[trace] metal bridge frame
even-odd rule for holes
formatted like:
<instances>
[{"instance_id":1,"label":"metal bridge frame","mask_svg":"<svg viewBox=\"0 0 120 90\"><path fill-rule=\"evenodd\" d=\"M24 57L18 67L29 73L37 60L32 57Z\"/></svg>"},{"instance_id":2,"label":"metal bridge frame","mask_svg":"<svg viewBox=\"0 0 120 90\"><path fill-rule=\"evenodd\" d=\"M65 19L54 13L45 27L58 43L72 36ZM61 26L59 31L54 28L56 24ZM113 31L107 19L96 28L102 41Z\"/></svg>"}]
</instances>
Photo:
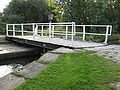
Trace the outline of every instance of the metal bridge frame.
<instances>
[{"instance_id":1,"label":"metal bridge frame","mask_svg":"<svg viewBox=\"0 0 120 90\"><path fill-rule=\"evenodd\" d=\"M17 32L21 33L21 36L24 37L24 34L25 32L32 33L33 38L35 39L35 35L36 37L39 33L41 37L45 37L44 36L45 31L44 33L44 27L48 27L48 37L50 38L54 38L54 35L64 35L67 40L69 35L70 37L71 35L71 41L74 41L73 37L77 34L82 34L83 38L82 36L82 40L85 41L86 34L87 35L96 35L105 36L105 40L106 41L102 42L106 44L108 40L108 36L110 36L112 32L112 26L110 25L76 25L75 22L68 22L64 23L28 23L22 24L24 23L20 24L7 24L6 27L6 33L7 37L13 36L12 37L18 36L16 35L16 31ZM104 28L106 29L106 33L103 34L99 33L87 33L86 31L86 27L99 27ZM56 32L55 27L61 27L59 26L64 27L65 27L65 31L57 31ZM28 31L24 30L24 26L32 26L32 30L30 31ZM80 27L82 28L82 32L80 31L76 31L76 27ZM20 26L21 28L21 30L17 30L16 27L16 26ZM38 31L39 27L41 27L41 31L40 32ZM9 34L9 32L12 32L12 35ZM12 27L12 29L9 29L9 27ZM71 29L72 30L69 30L69 26Z\"/></svg>"}]
</instances>

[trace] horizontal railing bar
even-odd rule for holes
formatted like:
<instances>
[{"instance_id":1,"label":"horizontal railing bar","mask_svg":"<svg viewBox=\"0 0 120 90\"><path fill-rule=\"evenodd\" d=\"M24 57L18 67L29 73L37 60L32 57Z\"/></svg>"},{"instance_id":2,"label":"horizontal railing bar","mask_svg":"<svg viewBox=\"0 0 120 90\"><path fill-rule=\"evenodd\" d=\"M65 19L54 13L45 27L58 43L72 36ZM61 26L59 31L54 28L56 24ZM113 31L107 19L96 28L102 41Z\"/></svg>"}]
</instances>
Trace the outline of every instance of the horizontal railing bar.
<instances>
[{"instance_id":1,"label":"horizontal railing bar","mask_svg":"<svg viewBox=\"0 0 120 90\"><path fill-rule=\"evenodd\" d=\"M84 27L82 26L91 27L108 27L106 26L113 27L110 25L74 25L73 26L78 27ZM73 25L64 25L60 25L57 23L55 23L59 25L54 25L52 23L51 26L71 26ZM49 26L49 24L47 25L44 23L43 24L41 23L42 24L38 23L34 23L36 24L41 24L39 25L38 26ZM21 24L7 24L8 26L11 25L9 26L16 25L23 25ZM31 23L27 23L29 24L22 24L25 25L32 25L30 26L34 25Z\"/></svg>"},{"instance_id":2,"label":"horizontal railing bar","mask_svg":"<svg viewBox=\"0 0 120 90\"><path fill-rule=\"evenodd\" d=\"M6 24L9 25L34 25L32 24L39 25L47 25L45 24L49 25L52 24L50 25L56 24L54 25L59 24L57 25L63 24L67 25L72 24L74 24L74 22L71 22L67 23L27 23L15 24Z\"/></svg>"},{"instance_id":3,"label":"horizontal railing bar","mask_svg":"<svg viewBox=\"0 0 120 90\"><path fill-rule=\"evenodd\" d=\"M50 25L53 26L65 26L72 27L72 25ZM49 28L49 25L36 25L39 26L48 26Z\"/></svg>"},{"instance_id":4,"label":"horizontal railing bar","mask_svg":"<svg viewBox=\"0 0 120 90\"><path fill-rule=\"evenodd\" d=\"M34 33L31 31L23 31L23 32L27 33L25 32Z\"/></svg>"},{"instance_id":5,"label":"horizontal railing bar","mask_svg":"<svg viewBox=\"0 0 120 90\"><path fill-rule=\"evenodd\" d=\"M65 35L67 34L61 33L54 33L54 35ZM74 34L68 34L66 35L70 35L70 36Z\"/></svg>"},{"instance_id":6,"label":"horizontal railing bar","mask_svg":"<svg viewBox=\"0 0 120 90\"><path fill-rule=\"evenodd\" d=\"M54 33L60 33L58 32L62 33L66 33L66 31L54 31ZM67 31L69 32L67 33L73 33L71 32ZM40 32L42 33L42 31L37 31ZM48 32L47 30L46 32ZM45 31L44 30L44 32L45 32Z\"/></svg>"},{"instance_id":7,"label":"horizontal railing bar","mask_svg":"<svg viewBox=\"0 0 120 90\"><path fill-rule=\"evenodd\" d=\"M39 33L49 33L47 32L36 32ZM69 32L67 34L71 33L73 32ZM57 32L54 32L55 35ZM65 34L67 33L63 32L61 33L65 33ZM52 35L52 32L51 33ZM59 32L58 31L58 33L59 33Z\"/></svg>"},{"instance_id":8,"label":"horizontal railing bar","mask_svg":"<svg viewBox=\"0 0 120 90\"><path fill-rule=\"evenodd\" d=\"M7 31L12 31L13 33L13 30L9 30Z\"/></svg>"},{"instance_id":9,"label":"horizontal railing bar","mask_svg":"<svg viewBox=\"0 0 120 90\"><path fill-rule=\"evenodd\" d=\"M77 27L81 26L82 28L83 26L90 27L103 27L112 26L110 25L74 25Z\"/></svg>"},{"instance_id":10,"label":"horizontal railing bar","mask_svg":"<svg viewBox=\"0 0 120 90\"><path fill-rule=\"evenodd\" d=\"M33 25L35 23L22 23L20 24L6 24L9 25Z\"/></svg>"},{"instance_id":11,"label":"horizontal railing bar","mask_svg":"<svg viewBox=\"0 0 120 90\"><path fill-rule=\"evenodd\" d=\"M14 31L17 32L23 32L21 31Z\"/></svg>"},{"instance_id":12,"label":"horizontal railing bar","mask_svg":"<svg viewBox=\"0 0 120 90\"><path fill-rule=\"evenodd\" d=\"M42 32L47 34L50 32L44 32ZM41 32L36 32L40 34L43 33Z\"/></svg>"},{"instance_id":13,"label":"horizontal railing bar","mask_svg":"<svg viewBox=\"0 0 120 90\"><path fill-rule=\"evenodd\" d=\"M107 34L103 34L93 33L86 33L84 34L95 35L105 35ZM76 32L76 34L83 34L83 32ZM109 34L108 34L109 36L111 35Z\"/></svg>"},{"instance_id":14,"label":"horizontal railing bar","mask_svg":"<svg viewBox=\"0 0 120 90\"><path fill-rule=\"evenodd\" d=\"M62 22L60 23L33 23L36 24L42 24L42 25L46 24L44 25L49 24L47 25L52 24L50 25L57 24L64 24L68 25L71 24L76 24L73 22L68 22L64 23ZM29 22L28 24L30 24Z\"/></svg>"}]
</instances>

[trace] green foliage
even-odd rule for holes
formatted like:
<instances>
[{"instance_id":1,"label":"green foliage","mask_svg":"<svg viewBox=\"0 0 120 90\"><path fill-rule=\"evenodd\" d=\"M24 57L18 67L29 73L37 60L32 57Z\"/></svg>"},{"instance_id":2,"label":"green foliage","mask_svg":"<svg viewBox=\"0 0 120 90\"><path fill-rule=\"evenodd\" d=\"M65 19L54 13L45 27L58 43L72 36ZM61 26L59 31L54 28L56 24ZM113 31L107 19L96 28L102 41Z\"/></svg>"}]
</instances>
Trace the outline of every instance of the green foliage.
<instances>
[{"instance_id":1,"label":"green foliage","mask_svg":"<svg viewBox=\"0 0 120 90\"><path fill-rule=\"evenodd\" d=\"M116 44L120 45L120 34L113 34L109 37L108 41L110 42L107 43L112 44Z\"/></svg>"},{"instance_id":2,"label":"green foliage","mask_svg":"<svg viewBox=\"0 0 120 90\"><path fill-rule=\"evenodd\" d=\"M61 22L62 20L62 5L60 4L59 3L57 0L48 0L49 4L48 2L49 9L49 13L53 14L53 20L51 21L56 22Z\"/></svg>"},{"instance_id":3,"label":"green foliage","mask_svg":"<svg viewBox=\"0 0 120 90\"><path fill-rule=\"evenodd\" d=\"M76 24L111 24L113 27L113 32L116 33L120 33L120 1L118 0L12 0L11 2L4 11L4 15L1 17L0 21L6 23L19 23L36 22L49 22L48 19L48 14L53 14L53 18L52 22L59 22L63 21L68 22L76 22ZM1 12L0 15L1 16ZM94 31L96 31L95 29Z\"/></svg>"},{"instance_id":4,"label":"green foliage","mask_svg":"<svg viewBox=\"0 0 120 90\"><path fill-rule=\"evenodd\" d=\"M6 24L1 22L0 23L0 35L5 35L6 29Z\"/></svg>"},{"instance_id":5,"label":"green foliage","mask_svg":"<svg viewBox=\"0 0 120 90\"><path fill-rule=\"evenodd\" d=\"M8 6L9 7L5 8L4 13L3 22L10 23L20 23L35 22L45 22L49 21L47 19L48 9L48 5L46 1L42 0L12 0Z\"/></svg>"},{"instance_id":6,"label":"green foliage","mask_svg":"<svg viewBox=\"0 0 120 90\"><path fill-rule=\"evenodd\" d=\"M29 79L23 84L15 89L16 90L111 90L110 85L112 82L120 80L120 65L117 64L110 61L104 60L105 59L101 57L96 55L92 52L81 52L77 53L71 53L65 54L58 58L56 62L49 64L48 68L40 73L36 76L30 79Z\"/></svg>"},{"instance_id":7,"label":"green foliage","mask_svg":"<svg viewBox=\"0 0 120 90\"><path fill-rule=\"evenodd\" d=\"M120 1L118 0L60 0L62 3L64 10L63 20L66 21L73 21L77 23L78 24L109 24L113 25L114 33L118 33L119 32L120 34L120 3L119 5Z\"/></svg>"}]
</instances>

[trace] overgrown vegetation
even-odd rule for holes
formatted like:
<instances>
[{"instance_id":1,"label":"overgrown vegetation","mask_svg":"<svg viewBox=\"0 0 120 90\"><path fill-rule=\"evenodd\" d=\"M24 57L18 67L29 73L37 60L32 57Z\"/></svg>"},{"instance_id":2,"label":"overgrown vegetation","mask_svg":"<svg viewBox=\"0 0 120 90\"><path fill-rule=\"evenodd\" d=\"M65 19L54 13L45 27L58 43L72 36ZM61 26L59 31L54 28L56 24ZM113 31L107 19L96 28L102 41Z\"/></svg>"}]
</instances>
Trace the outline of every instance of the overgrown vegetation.
<instances>
[{"instance_id":1,"label":"overgrown vegetation","mask_svg":"<svg viewBox=\"0 0 120 90\"><path fill-rule=\"evenodd\" d=\"M113 34L109 37L108 42L109 40L109 44L116 44L120 45L120 34Z\"/></svg>"},{"instance_id":2,"label":"overgrown vegetation","mask_svg":"<svg viewBox=\"0 0 120 90\"><path fill-rule=\"evenodd\" d=\"M6 24L1 22L0 23L0 35L5 35L6 29Z\"/></svg>"},{"instance_id":3,"label":"overgrown vegetation","mask_svg":"<svg viewBox=\"0 0 120 90\"><path fill-rule=\"evenodd\" d=\"M120 65L116 64L118 63L113 63L112 61L108 61L106 60L102 57L98 56L93 53L89 52L79 52L77 53L71 53L65 54L61 56L53 63L49 64L48 68L43 71L34 77L28 80L20 86L15 89L16 90L111 90L110 84L115 82L116 81L120 81Z\"/></svg>"}]
</instances>

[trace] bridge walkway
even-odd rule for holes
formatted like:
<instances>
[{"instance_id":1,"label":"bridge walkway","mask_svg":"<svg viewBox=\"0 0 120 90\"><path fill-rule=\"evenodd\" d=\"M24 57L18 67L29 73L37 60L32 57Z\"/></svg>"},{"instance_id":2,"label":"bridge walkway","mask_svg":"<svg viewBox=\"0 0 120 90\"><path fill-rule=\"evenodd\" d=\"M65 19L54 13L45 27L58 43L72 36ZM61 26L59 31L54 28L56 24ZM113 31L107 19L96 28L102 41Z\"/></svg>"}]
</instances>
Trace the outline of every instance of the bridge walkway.
<instances>
[{"instance_id":1,"label":"bridge walkway","mask_svg":"<svg viewBox=\"0 0 120 90\"><path fill-rule=\"evenodd\" d=\"M41 23L23 24L7 24L6 28L7 32L7 37L9 40L21 43L23 43L36 46L52 49L55 49L61 47L74 48L74 49L90 47L98 47L102 46L107 45L107 41L108 37L109 36L111 35L112 27L113 26L107 25L74 25L76 24L72 22L70 23ZM86 35L89 35L87 34L92 35L98 35L105 36L105 41L101 43L91 42L85 41ZM100 27L105 28L105 34L97 33L90 33L86 32L86 27ZM80 35L81 34L82 36L82 41L78 40L74 40L74 38L76 35ZM65 38L58 37L57 35L64 36ZM59 28L60 30L60 31L58 30Z\"/></svg>"}]
</instances>

